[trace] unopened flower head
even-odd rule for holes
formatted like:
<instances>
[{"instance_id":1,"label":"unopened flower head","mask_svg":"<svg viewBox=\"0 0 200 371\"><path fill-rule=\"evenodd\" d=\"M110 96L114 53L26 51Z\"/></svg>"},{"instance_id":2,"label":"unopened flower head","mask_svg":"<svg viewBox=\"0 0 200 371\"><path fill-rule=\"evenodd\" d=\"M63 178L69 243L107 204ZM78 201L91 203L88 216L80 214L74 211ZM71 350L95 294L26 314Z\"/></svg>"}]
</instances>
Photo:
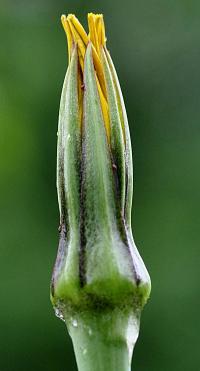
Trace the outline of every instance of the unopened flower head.
<instances>
[{"instance_id":1,"label":"unopened flower head","mask_svg":"<svg viewBox=\"0 0 200 371\"><path fill-rule=\"evenodd\" d=\"M148 298L150 291L150 278L133 240L131 226L132 191L133 185L132 154L129 130L125 107L117 75L111 58L106 46L106 40L103 15L89 13L88 18L89 33L87 33L74 15L62 16L61 21L67 36L68 46L69 63L63 87L60 106L58 134L57 167L57 185L60 214L60 236L58 252L52 279L51 293L54 306L67 305L77 307L102 305L142 307Z\"/></svg>"}]
</instances>

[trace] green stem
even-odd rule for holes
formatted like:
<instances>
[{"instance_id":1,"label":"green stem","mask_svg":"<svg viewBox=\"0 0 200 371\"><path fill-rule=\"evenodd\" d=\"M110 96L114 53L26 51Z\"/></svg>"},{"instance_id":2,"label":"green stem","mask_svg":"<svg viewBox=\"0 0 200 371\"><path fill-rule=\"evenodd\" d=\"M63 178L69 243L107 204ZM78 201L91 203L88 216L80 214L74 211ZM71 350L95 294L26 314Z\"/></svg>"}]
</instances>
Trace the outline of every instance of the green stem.
<instances>
[{"instance_id":1,"label":"green stem","mask_svg":"<svg viewBox=\"0 0 200 371\"><path fill-rule=\"evenodd\" d=\"M123 310L115 309L116 310L105 312L93 312L89 311L85 313L77 313L72 316L66 316L66 321L68 329L72 339L77 363L79 371L131 371L131 361L133 349L138 336L139 328L139 318L132 313Z\"/></svg>"}]
</instances>

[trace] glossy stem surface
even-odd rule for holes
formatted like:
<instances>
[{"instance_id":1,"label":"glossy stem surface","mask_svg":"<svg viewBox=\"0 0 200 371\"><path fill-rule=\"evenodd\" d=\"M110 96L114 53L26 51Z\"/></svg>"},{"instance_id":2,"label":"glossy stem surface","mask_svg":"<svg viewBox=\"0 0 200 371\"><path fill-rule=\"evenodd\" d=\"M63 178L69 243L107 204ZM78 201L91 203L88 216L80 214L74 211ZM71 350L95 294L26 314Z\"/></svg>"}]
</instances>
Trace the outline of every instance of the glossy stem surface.
<instances>
[{"instance_id":1,"label":"glossy stem surface","mask_svg":"<svg viewBox=\"0 0 200 371\"><path fill-rule=\"evenodd\" d=\"M131 361L133 349L138 336L139 328L139 319L135 314L116 309L118 310L109 311L105 313L98 312L77 313L72 316L66 316L66 321L69 332L72 339L77 363L79 371L131 371Z\"/></svg>"}]
</instances>

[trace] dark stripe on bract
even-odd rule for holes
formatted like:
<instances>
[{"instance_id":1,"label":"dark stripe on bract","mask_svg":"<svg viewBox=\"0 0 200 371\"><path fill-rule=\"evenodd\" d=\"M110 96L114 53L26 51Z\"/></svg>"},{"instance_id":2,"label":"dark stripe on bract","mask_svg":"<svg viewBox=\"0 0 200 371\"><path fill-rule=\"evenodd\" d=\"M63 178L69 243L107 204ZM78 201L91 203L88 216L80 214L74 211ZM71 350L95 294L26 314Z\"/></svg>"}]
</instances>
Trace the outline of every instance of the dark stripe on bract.
<instances>
[{"instance_id":1,"label":"dark stripe on bract","mask_svg":"<svg viewBox=\"0 0 200 371\"><path fill-rule=\"evenodd\" d=\"M85 218L84 197L84 185L83 187L84 179L84 166L85 152L84 139L83 137L82 144L82 151L81 168L80 183L81 187L80 196L80 241L79 262L79 272L80 286L82 287L85 285L86 281L86 277L85 256L86 240L85 231Z\"/></svg>"}]
</instances>

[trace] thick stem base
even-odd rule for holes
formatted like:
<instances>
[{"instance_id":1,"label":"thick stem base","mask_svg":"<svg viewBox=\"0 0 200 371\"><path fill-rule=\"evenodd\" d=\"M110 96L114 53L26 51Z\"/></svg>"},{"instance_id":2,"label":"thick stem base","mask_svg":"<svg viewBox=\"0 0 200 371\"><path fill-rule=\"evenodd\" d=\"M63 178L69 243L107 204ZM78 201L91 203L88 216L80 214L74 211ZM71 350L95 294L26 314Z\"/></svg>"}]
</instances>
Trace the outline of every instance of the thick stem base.
<instances>
[{"instance_id":1,"label":"thick stem base","mask_svg":"<svg viewBox=\"0 0 200 371\"><path fill-rule=\"evenodd\" d=\"M74 349L79 371L131 371L131 361L133 349L137 339L139 331L139 317L132 313L123 310L115 309L116 310L105 312L93 312L89 311L85 313L77 313L72 316L65 316L66 323L73 342Z\"/></svg>"}]
</instances>

